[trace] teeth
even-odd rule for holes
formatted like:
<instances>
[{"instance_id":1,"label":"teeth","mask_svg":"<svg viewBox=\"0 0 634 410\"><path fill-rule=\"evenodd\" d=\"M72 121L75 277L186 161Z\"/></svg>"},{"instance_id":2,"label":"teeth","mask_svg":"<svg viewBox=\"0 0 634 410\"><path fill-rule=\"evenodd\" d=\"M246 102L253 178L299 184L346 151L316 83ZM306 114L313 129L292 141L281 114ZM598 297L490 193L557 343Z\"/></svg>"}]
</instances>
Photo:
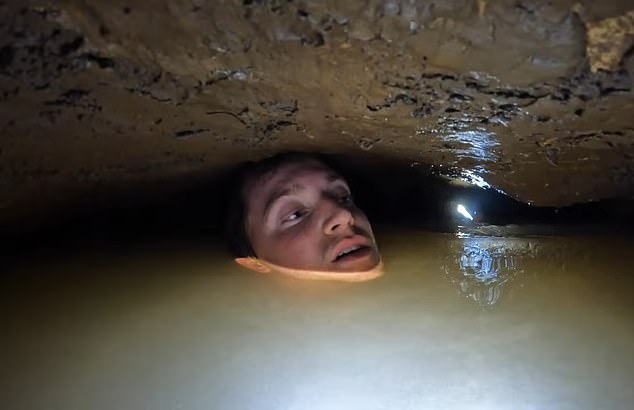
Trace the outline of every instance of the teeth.
<instances>
[{"instance_id":1,"label":"teeth","mask_svg":"<svg viewBox=\"0 0 634 410\"><path fill-rule=\"evenodd\" d=\"M341 257L347 254L357 250L361 248L361 246L360 245L356 245L354 246L353 246L344 250L337 255L337 258Z\"/></svg>"}]
</instances>

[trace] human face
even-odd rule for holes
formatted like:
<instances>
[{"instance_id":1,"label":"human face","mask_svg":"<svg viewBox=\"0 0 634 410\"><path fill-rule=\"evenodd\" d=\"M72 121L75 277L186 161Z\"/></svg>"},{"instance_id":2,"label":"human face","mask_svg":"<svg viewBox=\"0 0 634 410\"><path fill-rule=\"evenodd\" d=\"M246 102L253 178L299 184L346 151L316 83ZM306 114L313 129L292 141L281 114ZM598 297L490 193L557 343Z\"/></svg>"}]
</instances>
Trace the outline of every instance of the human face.
<instances>
[{"instance_id":1,"label":"human face","mask_svg":"<svg viewBox=\"0 0 634 410\"><path fill-rule=\"evenodd\" d=\"M345 180L325 165L317 161L308 160L284 165L252 182L245 190L244 194L247 207L247 233L258 259L288 268L317 271L348 272L366 271L374 268L379 264L380 258L371 227L367 217L352 201L350 190Z\"/></svg>"}]
</instances>

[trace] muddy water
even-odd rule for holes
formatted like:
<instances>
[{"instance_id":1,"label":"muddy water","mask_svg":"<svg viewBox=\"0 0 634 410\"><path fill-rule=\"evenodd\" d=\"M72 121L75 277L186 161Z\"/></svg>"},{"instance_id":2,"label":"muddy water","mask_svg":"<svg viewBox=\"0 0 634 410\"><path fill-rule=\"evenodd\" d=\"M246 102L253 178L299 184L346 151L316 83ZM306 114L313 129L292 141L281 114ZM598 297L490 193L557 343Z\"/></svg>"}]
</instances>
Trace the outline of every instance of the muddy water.
<instances>
[{"instance_id":1,"label":"muddy water","mask_svg":"<svg viewBox=\"0 0 634 410\"><path fill-rule=\"evenodd\" d=\"M14 409L419 409L423 408L516 409L626 409L634 399L631 382L634 375L634 282L629 264L633 241L607 237L472 237L461 235L384 229L378 233L388 271L384 277L364 284L316 283L242 271L232 266L214 243L166 243L78 252L70 251L20 264L2 278L2 402Z\"/></svg>"}]
</instances>

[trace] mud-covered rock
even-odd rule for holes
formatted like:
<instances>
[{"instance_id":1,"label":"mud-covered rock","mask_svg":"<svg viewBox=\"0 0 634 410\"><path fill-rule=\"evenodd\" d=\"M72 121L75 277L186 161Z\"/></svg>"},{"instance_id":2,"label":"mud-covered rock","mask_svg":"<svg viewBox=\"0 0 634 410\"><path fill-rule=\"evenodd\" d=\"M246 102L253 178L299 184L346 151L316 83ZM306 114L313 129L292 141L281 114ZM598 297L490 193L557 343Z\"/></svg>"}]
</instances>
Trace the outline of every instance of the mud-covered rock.
<instances>
[{"instance_id":1,"label":"mud-covered rock","mask_svg":"<svg viewBox=\"0 0 634 410\"><path fill-rule=\"evenodd\" d=\"M186 0L141 2L67 0L53 3L6 1L0 3L0 84L1 220L18 220L61 205L75 197L169 180L196 178L235 163L291 149L392 158L464 171L524 202L540 205L561 205L633 194L634 128L632 82L632 5L630 1L532 1L494 2L483 0L416 1L412 0L318 1L239 0L212 2Z\"/></svg>"}]
</instances>

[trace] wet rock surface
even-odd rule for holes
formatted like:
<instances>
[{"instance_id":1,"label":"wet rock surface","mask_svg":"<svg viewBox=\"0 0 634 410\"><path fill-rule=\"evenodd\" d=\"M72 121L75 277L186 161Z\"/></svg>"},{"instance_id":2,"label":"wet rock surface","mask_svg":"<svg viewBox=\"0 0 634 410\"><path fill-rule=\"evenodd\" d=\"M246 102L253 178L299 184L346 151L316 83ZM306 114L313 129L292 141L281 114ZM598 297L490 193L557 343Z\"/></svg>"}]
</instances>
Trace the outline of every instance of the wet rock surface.
<instances>
[{"instance_id":1,"label":"wet rock surface","mask_svg":"<svg viewBox=\"0 0 634 410\"><path fill-rule=\"evenodd\" d=\"M229 165L284 150L295 149L397 159L406 163L430 165L435 172L474 175L518 200L538 205L560 206L614 197L632 197L634 188L633 4L629 1L594 2L590 1L367 1L236 1L206 2L195 0L131 2L108 0L93 2L69 0L60 2L0 1L0 221L20 220L79 198L140 187L166 193L186 180L192 183Z\"/></svg>"}]
</instances>

